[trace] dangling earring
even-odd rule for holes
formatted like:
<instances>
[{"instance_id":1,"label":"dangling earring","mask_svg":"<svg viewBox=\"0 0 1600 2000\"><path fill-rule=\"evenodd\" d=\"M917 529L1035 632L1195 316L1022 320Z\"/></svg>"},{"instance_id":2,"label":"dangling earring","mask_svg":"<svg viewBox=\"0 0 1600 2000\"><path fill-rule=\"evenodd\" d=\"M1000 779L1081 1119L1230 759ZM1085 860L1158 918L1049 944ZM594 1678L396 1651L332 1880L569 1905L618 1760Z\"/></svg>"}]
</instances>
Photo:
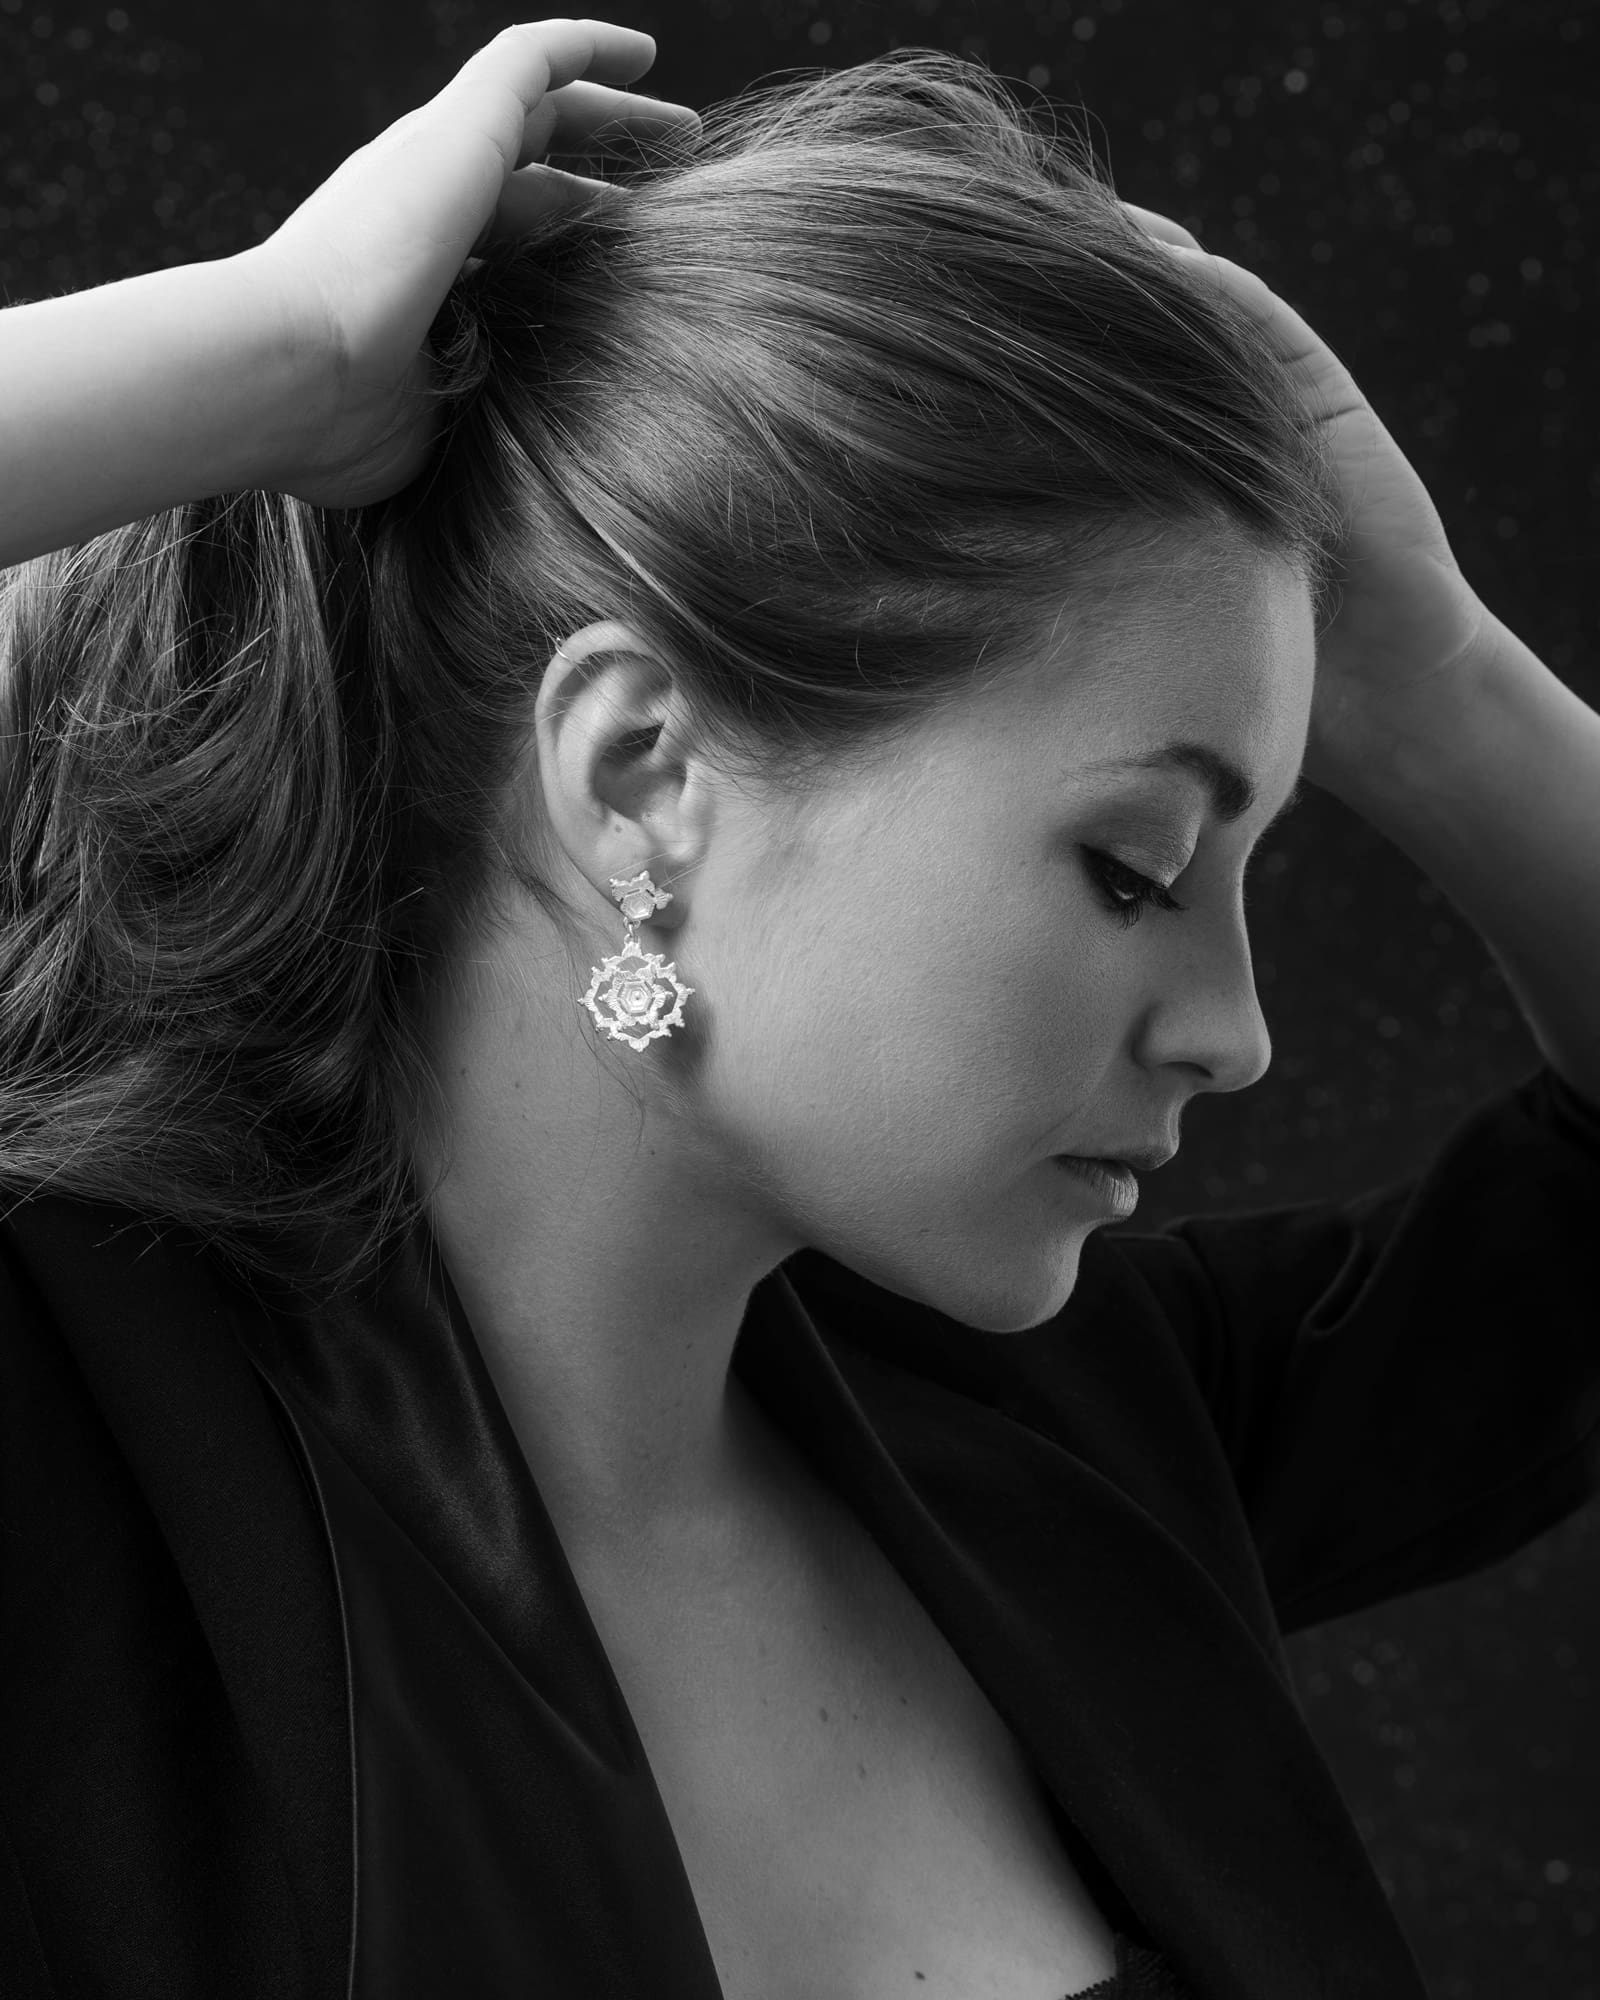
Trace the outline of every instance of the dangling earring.
<instances>
[{"instance_id":1,"label":"dangling earring","mask_svg":"<svg viewBox=\"0 0 1600 2000\"><path fill-rule=\"evenodd\" d=\"M675 966L656 954L641 951L637 925L673 899L670 892L656 890L647 870L631 878L609 878L612 892L627 922L621 950L593 969L589 988L578 1004L586 1005L600 1029L642 1051L652 1038L667 1036L672 1028L683 1023L683 1001L696 990L678 980ZM672 998L671 1012L661 1011Z\"/></svg>"}]
</instances>

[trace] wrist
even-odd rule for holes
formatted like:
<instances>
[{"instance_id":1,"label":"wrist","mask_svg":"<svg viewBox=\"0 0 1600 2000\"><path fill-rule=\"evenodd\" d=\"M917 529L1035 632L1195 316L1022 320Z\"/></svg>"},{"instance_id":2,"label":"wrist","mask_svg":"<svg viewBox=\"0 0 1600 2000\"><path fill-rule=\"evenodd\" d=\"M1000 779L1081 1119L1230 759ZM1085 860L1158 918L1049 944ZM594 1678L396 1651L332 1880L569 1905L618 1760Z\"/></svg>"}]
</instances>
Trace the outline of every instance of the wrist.
<instances>
[{"instance_id":1,"label":"wrist","mask_svg":"<svg viewBox=\"0 0 1600 2000\"><path fill-rule=\"evenodd\" d=\"M1476 638L1451 669L1402 703L1375 717L1358 754L1344 756L1328 778L1314 777L1437 878L1480 862L1485 828L1515 813L1515 800L1540 784L1540 770L1576 709L1593 718L1534 652L1494 615L1486 612Z\"/></svg>"},{"instance_id":2,"label":"wrist","mask_svg":"<svg viewBox=\"0 0 1600 2000\"><path fill-rule=\"evenodd\" d=\"M256 377L217 436L218 457L209 491L291 490L306 465L313 463L335 402L338 359L329 329L309 319L292 290L281 282L274 262L257 247L203 268L215 272L226 345Z\"/></svg>"},{"instance_id":3,"label":"wrist","mask_svg":"<svg viewBox=\"0 0 1600 2000\"><path fill-rule=\"evenodd\" d=\"M1549 669L1493 614L1481 606L1473 638L1449 664L1399 692L1376 695L1369 689L1347 701L1336 747L1314 734L1304 763L1307 777L1389 832L1396 814L1408 820L1476 787L1485 758L1493 758L1500 705L1522 693L1530 676L1549 676Z\"/></svg>"},{"instance_id":4,"label":"wrist","mask_svg":"<svg viewBox=\"0 0 1600 2000\"><path fill-rule=\"evenodd\" d=\"M1399 847L1442 889L1488 945L1521 1006L1543 1058L1583 1096L1600 1099L1600 1034L1593 1005L1600 975L1600 717L1499 620L1491 619L1449 682L1436 684L1430 713L1409 719L1364 778L1351 777L1347 800Z\"/></svg>"},{"instance_id":5,"label":"wrist","mask_svg":"<svg viewBox=\"0 0 1600 2000\"><path fill-rule=\"evenodd\" d=\"M248 254L162 270L0 311L0 459L8 475L0 484L0 567L79 543L130 522L224 492L276 485L289 476L331 405L332 362L323 355L314 329L301 328L258 260Z\"/></svg>"}]
</instances>

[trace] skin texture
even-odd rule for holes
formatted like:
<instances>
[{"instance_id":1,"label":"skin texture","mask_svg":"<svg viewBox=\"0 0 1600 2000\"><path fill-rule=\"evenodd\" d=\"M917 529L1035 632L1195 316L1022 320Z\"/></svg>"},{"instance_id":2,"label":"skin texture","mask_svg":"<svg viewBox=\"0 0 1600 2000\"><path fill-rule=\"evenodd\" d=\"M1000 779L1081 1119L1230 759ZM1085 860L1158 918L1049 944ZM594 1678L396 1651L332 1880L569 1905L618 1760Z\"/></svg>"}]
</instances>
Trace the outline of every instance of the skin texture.
<instances>
[{"instance_id":1,"label":"skin texture","mask_svg":"<svg viewBox=\"0 0 1600 2000\"><path fill-rule=\"evenodd\" d=\"M810 1243L876 1281L988 1331L1023 1330L1058 1312L1071 1295L1086 1234L1112 1217L1096 1194L1050 1162L1055 1153L1100 1155L1177 1138L1181 1109L1196 1092L1246 1088L1266 1071L1271 1048L1254 987L1242 903L1246 859L1295 785L1306 743L1316 656L1311 596L1280 560L1189 535L1147 552L1092 619L1063 612L1037 649L876 760L800 806L725 777L698 753L671 673L618 624L586 626L550 661L520 784L536 795L556 884L591 925L592 957L576 969L551 921L530 903L464 959L431 1031L448 1114L449 1164L432 1203L434 1230L503 1400L573 1563L612 1574L692 1548L705 1554L761 1472L763 1441L727 1371L751 1288L792 1250ZM693 989L683 1027L639 1053L601 1036L576 1000L623 932L606 880L645 869L675 897L641 933ZM1196 779L1174 772L1090 771L1093 760L1142 753L1184 736L1210 744L1244 768L1260 795L1244 818L1223 825ZM1147 909L1126 927L1127 878L1096 882L1086 847L1172 888L1184 910Z\"/></svg>"}]
</instances>

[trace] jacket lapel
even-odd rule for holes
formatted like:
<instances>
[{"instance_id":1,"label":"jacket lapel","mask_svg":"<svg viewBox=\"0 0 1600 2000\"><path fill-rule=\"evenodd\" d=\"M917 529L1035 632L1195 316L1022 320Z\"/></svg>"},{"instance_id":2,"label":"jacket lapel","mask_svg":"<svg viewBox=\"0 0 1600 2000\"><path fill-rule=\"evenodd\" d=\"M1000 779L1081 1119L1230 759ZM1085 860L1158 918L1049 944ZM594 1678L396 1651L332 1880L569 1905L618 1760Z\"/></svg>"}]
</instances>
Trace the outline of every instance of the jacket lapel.
<instances>
[{"instance_id":1,"label":"jacket lapel","mask_svg":"<svg viewBox=\"0 0 1600 2000\"><path fill-rule=\"evenodd\" d=\"M285 1402L328 1520L350 1646L356 1761L358 1924L353 1991L358 2000L436 2000L440 1994L505 1995L535 1990L549 2000L593 2000L669 1990L676 2000L720 2000L720 1986L681 1856L642 1745L587 1608L448 1277L421 1234L389 1266L380 1294L305 1314L286 1309L239 1321L253 1360Z\"/></svg>"},{"instance_id":2,"label":"jacket lapel","mask_svg":"<svg viewBox=\"0 0 1600 2000\"><path fill-rule=\"evenodd\" d=\"M1004 1413L872 1353L869 1332L814 1317L782 1270L762 1290L767 1310L748 1319L734 1362L745 1383L873 1534L1031 1757L1066 1818L1079 1830L1173 1965L1206 2000L1424 2000L1420 1976L1336 1786L1270 1653L1197 1559L1155 1518L1068 1448Z\"/></svg>"},{"instance_id":3,"label":"jacket lapel","mask_svg":"<svg viewBox=\"0 0 1600 2000\"><path fill-rule=\"evenodd\" d=\"M416 1281L337 1329L341 1361L318 1395L371 1397L369 1443L395 1448L383 1361L428 1419L396 1456L420 1512L398 1523L319 1423L332 1405L304 1392L315 1349L286 1360L282 1321L226 1295L195 1248L115 1209L36 1196L14 1220L16 1238L162 1528L214 1653L280 1837L326 1997L342 1992L353 1922L350 1678L326 1535L251 1360L288 1404L323 1502L376 1561L366 1577L422 1613L440 1576L526 1565L511 1627L461 1605L481 1663L508 1658L539 1700L526 1719L572 1762L574 1821L533 1809L506 1848L532 1907L556 1890L572 1918L566 1960L532 1949L543 1992L574 1995L662 1987L715 2000L719 1991L676 1845L631 1720L459 1308L430 1303L397 1328L395 1298L416 1295ZM862 1326L779 1271L757 1293L734 1359L740 1378L872 1533L1030 1756L1049 1792L1201 2000L1423 2000L1424 1988L1348 1814L1264 1639L1163 1523L1057 1437L872 1351ZM391 1749L407 1740L446 1775L463 1752L472 1692L390 1686ZM411 1899L438 1906L436 1866L453 1838L448 1815L373 1875L393 1919ZM345 1614L368 1622L351 1640L381 1658L380 1598L346 1596ZM600 1981L581 1941L602 1926L610 1932ZM427 1523L429 1494L458 1496L450 1521ZM402 1981L385 2000L426 1990Z\"/></svg>"}]
</instances>

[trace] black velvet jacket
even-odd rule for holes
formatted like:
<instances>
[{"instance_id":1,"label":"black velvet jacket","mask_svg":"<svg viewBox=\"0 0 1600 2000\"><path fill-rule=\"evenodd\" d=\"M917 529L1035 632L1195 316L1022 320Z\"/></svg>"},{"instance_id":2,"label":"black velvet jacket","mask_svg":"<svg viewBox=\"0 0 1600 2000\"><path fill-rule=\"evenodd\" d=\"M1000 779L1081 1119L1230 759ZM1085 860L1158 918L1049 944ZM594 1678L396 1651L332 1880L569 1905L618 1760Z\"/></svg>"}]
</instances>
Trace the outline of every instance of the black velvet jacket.
<instances>
[{"instance_id":1,"label":"black velvet jacket","mask_svg":"<svg viewBox=\"0 0 1600 2000\"><path fill-rule=\"evenodd\" d=\"M421 1241L361 1301L316 1316L263 1306L180 1233L118 1210L37 1194L0 1223L0 1991L7 2000L441 2000L718 2000L719 1986L676 1844L622 1696L456 1297ZM1460 1121L1426 1173L1351 1201L1191 1218L1159 1230L1091 1235L1074 1295L1058 1317L1025 1334L982 1334L873 1286L814 1251L793 1256L755 1292L733 1363L745 1385L874 1536L1035 1763L1068 1850L1116 1928L1161 1949L1198 2000L1419 2000L1422 1984L1348 1813L1296 1707L1279 1634L1488 1564L1556 1522L1594 1492L1600 1467L1600 1113L1544 1068Z\"/></svg>"}]
</instances>

